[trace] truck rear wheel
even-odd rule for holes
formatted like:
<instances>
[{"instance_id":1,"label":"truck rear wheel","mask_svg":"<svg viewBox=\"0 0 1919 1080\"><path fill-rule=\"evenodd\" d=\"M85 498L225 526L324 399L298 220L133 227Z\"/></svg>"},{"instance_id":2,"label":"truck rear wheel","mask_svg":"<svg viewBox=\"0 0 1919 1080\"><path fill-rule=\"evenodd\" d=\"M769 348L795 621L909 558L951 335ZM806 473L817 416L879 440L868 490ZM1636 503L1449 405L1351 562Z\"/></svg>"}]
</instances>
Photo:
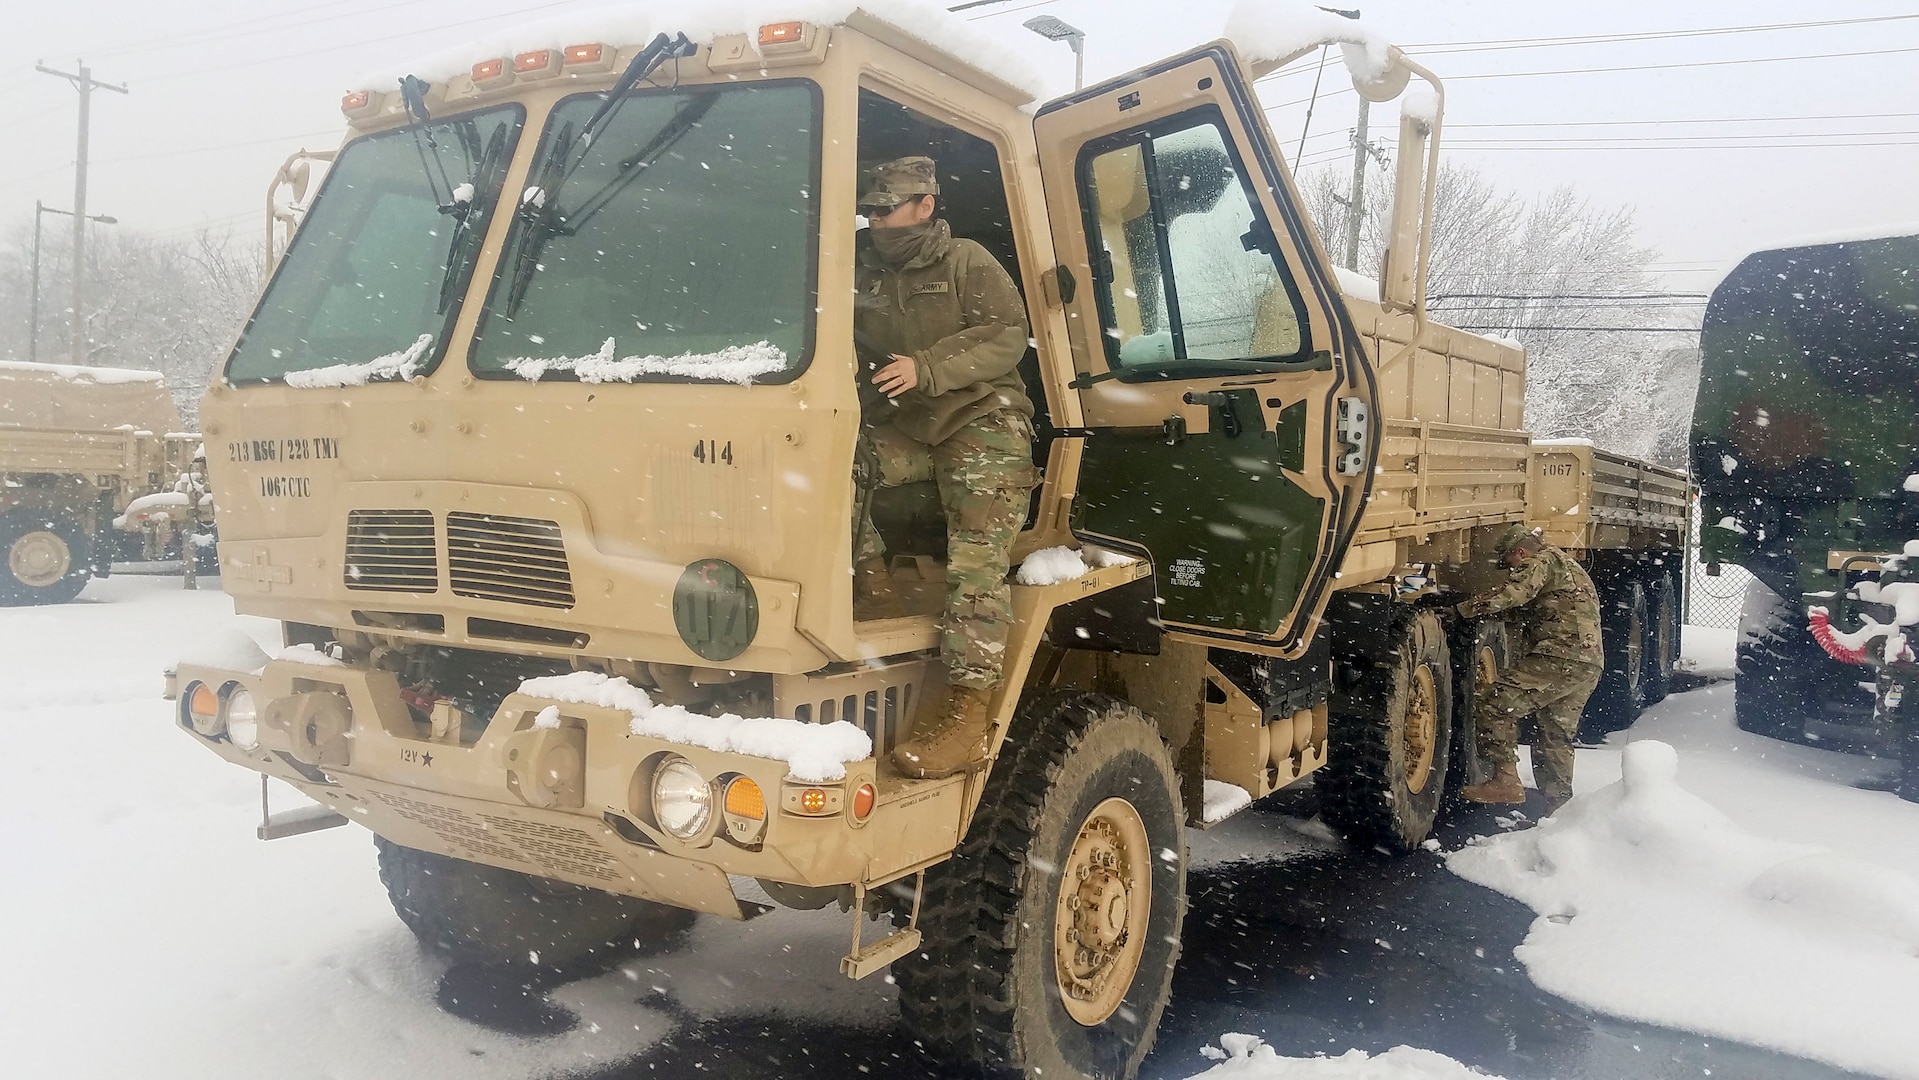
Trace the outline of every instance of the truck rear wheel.
<instances>
[{"instance_id":1,"label":"truck rear wheel","mask_svg":"<svg viewBox=\"0 0 1919 1080\"><path fill-rule=\"evenodd\" d=\"M697 916L690 911L404 847L375 836L379 870L396 913L425 947L457 963L497 967L575 970L604 967L641 947L671 941L691 927Z\"/></svg>"},{"instance_id":2,"label":"truck rear wheel","mask_svg":"<svg viewBox=\"0 0 1919 1080\"><path fill-rule=\"evenodd\" d=\"M68 515L19 512L0 519L0 556L5 559L4 572L0 572L0 605L14 606L64 603L77 597L90 577L89 546L85 532Z\"/></svg>"},{"instance_id":3,"label":"truck rear wheel","mask_svg":"<svg viewBox=\"0 0 1919 1080\"><path fill-rule=\"evenodd\" d=\"M1588 700L1580 725L1579 736L1582 741L1597 741L1609 733L1630 727L1637 719L1646 702L1646 674L1650 621L1646 591L1638 579L1624 577L1614 580L1604 592L1601 604L1601 628L1605 667L1599 683Z\"/></svg>"},{"instance_id":4,"label":"truck rear wheel","mask_svg":"<svg viewBox=\"0 0 1919 1080\"><path fill-rule=\"evenodd\" d=\"M1069 691L1041 694L1022 706L966 838L953 858L928 872L921 919L924 945L893 965L904 1025L929 1054L947 1061L1030 1077L1131 1079L1150 1048L1170 991L1185 908L1184 817L1173 763L1155 725L1131 705L1103 695Z\"/></svg>"},{"instance_id":5,"label":"truck rear wheel","mask_svg":"<svg viewBox=\"0 0 1919 1080\"><path fill-rule=\"evenodd\" d=\"M1436 613L1421 609L1397 624L1392 651L1376 659L1359 659L1335 677L1331 704L1329 762L1316 779L1321 808L1328 821L1358 844L1410 852L1431 832L1447 783L1453 734L1453 697L1451 660L1444 629Z\"/></svg>"},{"instance_id":6,"label":"truck rear wheel","mask_svg":"<svg viewBox=\"0 0 1919 1080\"><path fill-rule=\"evenodd\" d=\"M1644 700L1648 706L1662 701L1669 695L1672 673L1679 656L1681 628L1679 594L1670 571L1661 570L1654 579L1648 596L1650 623L1645 653Z\"/></svg>"}]
</instances>

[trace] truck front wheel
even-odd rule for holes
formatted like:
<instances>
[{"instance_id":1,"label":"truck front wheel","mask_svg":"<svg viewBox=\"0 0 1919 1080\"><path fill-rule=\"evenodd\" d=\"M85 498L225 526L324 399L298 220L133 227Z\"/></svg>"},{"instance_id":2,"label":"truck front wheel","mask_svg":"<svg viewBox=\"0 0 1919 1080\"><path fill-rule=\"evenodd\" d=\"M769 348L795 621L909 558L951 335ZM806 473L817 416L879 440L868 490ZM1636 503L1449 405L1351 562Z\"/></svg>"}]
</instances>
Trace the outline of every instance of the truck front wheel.
<instances>
[{"instance_id":1,"label":"truck front wheel","mask_svg":"<svg viewBox=\"0 0 1919 1080\"><path fill-rule=\"evenodd\" d=\"M1411 852L1430 833L1447 784L1453 733L1452 667L1444 628L1435 612L1421 609L1396 623L1390 641L1375 646L1372 656L1352 659L1336 674L1331 702L1329 762L1315 780L1325 818L1357 844ZM1384 645L1394 646L1389 653L1378 651Z\"/></svg>"},{"instance_id":2,"label":"truck front wheel","mask_svg":"<svg viewBox=\"0 0 1919 1080\"><path fill-rule=\"evenodd\" d=\"M972 828L953 858L928 872L921 920L924 942L919 952L894 964L904 1025L931 1054L947 1061L1037 1078L1131 1078L1147 1053L1169 996L1185 908L1184 818L1173 763L1155 725L1133 707L1112 698L1075 691L1043 694L1022 708L988 783Z\"/></svg>"},{"instance_id":3,"label":"truck front wheel","mask_svg":"<svg viewBox=\"0 0 1919 1080\"><path fill-rule=\"evenodd\" d=\"M4 572L0 574L0 604L9 606L64 603L77 597L89 579L89 548L85 532L66 514L47 514L18 511L0 520L0 555L5 561Z\"/></svg>"},{"instance_id":4,"label":"truck front wheel","mask_svg":"<svg viewBox=\"0 0 1919 1080\"><path fill-rule=\"evenodd\" d=\"M606 966L640 948L673 944L697 919L694 912L405 847L375 836L379 870L396 913L424 946L456 963L569 971Z\"/></svg>"}]
</instances>

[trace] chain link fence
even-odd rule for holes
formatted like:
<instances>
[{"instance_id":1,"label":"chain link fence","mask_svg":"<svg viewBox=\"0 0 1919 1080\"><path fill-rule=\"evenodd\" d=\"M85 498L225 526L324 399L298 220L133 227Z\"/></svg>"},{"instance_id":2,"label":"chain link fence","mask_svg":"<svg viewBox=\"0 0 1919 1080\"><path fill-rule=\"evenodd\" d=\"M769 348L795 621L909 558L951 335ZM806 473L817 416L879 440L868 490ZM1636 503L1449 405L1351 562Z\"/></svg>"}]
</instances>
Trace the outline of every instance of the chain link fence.
<instances>
[{"instance_id":1,"label":"chain link fence","mask_svg":"<svg viewBox=\"0 0 1919 1080\"><path fill-rule=\"evenodd\" d=\"M1719 576L1707 576L1705 564L1700 560L1701 507L1696 500L1693 507L1686 572L1684 622L1692 625L1721 628L1737 628L1748 584L1753 581L1752 575L1741 567L1729 564L1721 564Z\"/></svg>"}]
</instances>

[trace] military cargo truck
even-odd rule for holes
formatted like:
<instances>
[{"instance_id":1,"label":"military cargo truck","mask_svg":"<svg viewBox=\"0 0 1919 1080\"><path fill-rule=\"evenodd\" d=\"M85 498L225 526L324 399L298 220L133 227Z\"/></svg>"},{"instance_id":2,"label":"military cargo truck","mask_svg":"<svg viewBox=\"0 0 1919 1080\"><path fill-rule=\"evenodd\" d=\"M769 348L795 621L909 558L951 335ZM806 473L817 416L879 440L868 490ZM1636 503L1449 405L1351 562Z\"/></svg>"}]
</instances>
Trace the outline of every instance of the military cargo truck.
<instances>
[{"instance_id":1,"label":"military cargo truck","mask_svg":"<svg viewBox=\"0 0 1919 1080\"><path fill-rule=\"evenodd\" d=\"M1583 447L1535 446L1522 426L1526 358L1515 346L1434 324L1424 302L1441 106L1438 79L1360 26L1306 9L1308 33L1211 44L1042 105L953 19L912 24L848 4L843 18L686 33L666 14L651 41L528 38L525 51L344 99L350 132L203 408L227 589L239 611L283 621L288 648L256 671L184 662L168 675L178 726L214 753L308 794L319 807L267 816L266 839L352 821L372 829L395 909L427 946L466 960L570 969L697 913L742 920L774 904L850 912L846 976L892 970L913 1037L940 1057L1041 1077L1133 1076L1166 1003L1185 905L1185 831L1311 775L1327 818L1361 843L1407 851L1426 838L1447 792L1474 771L1470 702L1508 653L1503 624L1456 620L1449 604L1500 579L1488 547L1509 522L1536 521L1592 565L1611 592L1656 597L1682 541L1684 477ZM1042 412L1034 455L1044 474L1013 556L1020 565L991 761L941 780L902 777L887 757L937 689L942 528L925 529L911 486L871 500L895 583L918 613L856 620L850 576L861 426L852 283L861 168L908 154L937 159L942 216L1001 260L1026 296L1033 340L1022 370ZM1360 91L1383 101L1424 80L1401 117L1393 251L1376 294L1344 295L1282 163L1251 82L1328 40L1350 41ZM1642 613L1632 655L1645 665L1653 621Z\"/></svg>"},{"instance_id":2,"label":"military cargo truck","mask_svg":"<svg viewBox=\"0 0 1919 1080\"><path fill-rule=\"evenodd\" d=\"M1806 630L1805 595L1840 593L1860 579L1871 559L1844 573L1845 561L1859 555L1896 555L1919 531L1919 495L1905 479L1919 471L1919 231L1758 251L1741 261L1711 295L1702 329L1702 372L1693 428L1693 463L1702 501L1701 552L1711 574L1723 563L1745 567L1762 587L1749 592L1738 649L1735 716L1745 730L1792 739L1814 738L1873 749L1891 749L1893 734L1874 722L1873 696L1857 668L1827 658Z\"/></svg>"},{"instance_id":3,"label":"military cargo truck","mask_svg":"<svg viewBox=\"0 0 1919 1080\"><path fill-rule=\"evenodd\" d=\"M152 516L162 509L135 505L143 497L171 493L180 474L191 471L200 436L180 432L180 417L159 372L0 361L0 552L5 554L5 572L0 574L0 605L61 603L75 598L92 576L106 576L120 541L114 522L133 508L138 516Z\"/></svg>"}]
</instances>

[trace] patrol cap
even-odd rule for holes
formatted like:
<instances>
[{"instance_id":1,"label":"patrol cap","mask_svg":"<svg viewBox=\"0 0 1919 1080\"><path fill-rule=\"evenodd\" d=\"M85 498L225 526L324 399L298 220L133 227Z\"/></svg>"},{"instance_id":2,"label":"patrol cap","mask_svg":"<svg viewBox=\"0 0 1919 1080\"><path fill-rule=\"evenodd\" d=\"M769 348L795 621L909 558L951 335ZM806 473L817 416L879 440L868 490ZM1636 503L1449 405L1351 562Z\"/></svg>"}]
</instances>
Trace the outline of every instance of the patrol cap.
<instances>
[{"instance_id":1,"label":"patrol cap","mask_svg":"<svg viewBox=\"0 0 1919 1080\"><path fill-rule=\"evenodd\" d=\"M871 170L865 192L859 197L858 204L861 208L889 209L918 196L939 194L935 162L927 156L907 156L882 163Z\"/></svg>"},{"instance_id":2,"label":"patrol cap","mask_svg":"<svg viewBox=\"0 0 1919 1080\"><path fill-rule=\"evenodd\" d=\"M1526 541L1539 542L1541 535L1540 530L1530 527L1523 523L1511 523L1497 538L1494 545L1494 552L1502 558L1515 547Z\"/></svg>"}]
</instances>

